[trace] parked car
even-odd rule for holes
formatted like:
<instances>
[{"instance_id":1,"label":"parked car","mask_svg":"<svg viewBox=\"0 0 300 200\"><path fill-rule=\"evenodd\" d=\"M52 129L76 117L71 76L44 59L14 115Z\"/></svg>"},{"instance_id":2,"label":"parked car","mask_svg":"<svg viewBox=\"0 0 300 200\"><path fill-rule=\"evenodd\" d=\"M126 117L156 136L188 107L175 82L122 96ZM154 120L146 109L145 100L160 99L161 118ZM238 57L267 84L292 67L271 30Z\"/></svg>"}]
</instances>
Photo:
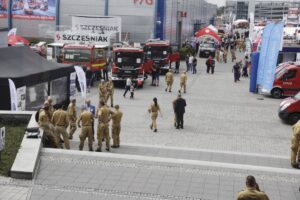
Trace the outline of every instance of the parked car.
<instances>
[{"instance_id":1,"label":"parked car","mask_svg":"<svg viewBox=\"0 0 300 200\"><path fill-rule=\"evenodd\" d=\"M290 97L283 100L280 105L279 109L278 114L281 119L289 124L293 125L294 124L300 119L300 92L298 92L294 97Z\"/></svg>"},{"instance_id":2,"label":"parked car","mask_svg":"<svg viewBox=\"0 0 300 200\"><path fill-rule=\"evenodd\" d=\"M202 57L206 58L210 56L208 55L213 55L211 56L215 57L215 51L216 51L215 47L214 42L207 41L207 42L202 43L200 44L199 53L199 57L202 58L200 57L204 58Z\"/></svg>"}]
</instances>

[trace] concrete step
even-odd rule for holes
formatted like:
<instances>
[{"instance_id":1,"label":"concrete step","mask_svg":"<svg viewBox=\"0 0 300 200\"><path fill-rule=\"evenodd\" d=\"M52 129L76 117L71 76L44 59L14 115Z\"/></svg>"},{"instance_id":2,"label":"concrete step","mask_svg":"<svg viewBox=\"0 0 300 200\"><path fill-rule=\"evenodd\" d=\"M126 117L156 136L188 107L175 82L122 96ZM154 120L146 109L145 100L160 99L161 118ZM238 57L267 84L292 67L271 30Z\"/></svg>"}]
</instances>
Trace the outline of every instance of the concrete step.
<instances>
[{"instance_id":1,"label":"concrete step","mask_svg":"<svg viewBox=\"0 0 300 200\"><path fill-rule=\"evenodd\" d=\"M116 149L112 148L110 149L110 153L114 154L127 155L133 155L149 157L180 159L195 161L200 161L221 163L252 166L263 167L269 167L281 169L289 169L294 170L290 165L290 158L288 157L263 154L242 153L238 152L222 151L209 150L205 149L181 148L176 147L156 146L148 145L128 144L124 144L120 146L122 147ZM71 149L78 149L79 141L74 141L70 140ZM103 143L102 149L105 153L105 143ZM84 148L85 151L89 151L88 150L87 144ZM94 144L94 151L97 147L96 142Z\"/></svg>"}]
</instances>

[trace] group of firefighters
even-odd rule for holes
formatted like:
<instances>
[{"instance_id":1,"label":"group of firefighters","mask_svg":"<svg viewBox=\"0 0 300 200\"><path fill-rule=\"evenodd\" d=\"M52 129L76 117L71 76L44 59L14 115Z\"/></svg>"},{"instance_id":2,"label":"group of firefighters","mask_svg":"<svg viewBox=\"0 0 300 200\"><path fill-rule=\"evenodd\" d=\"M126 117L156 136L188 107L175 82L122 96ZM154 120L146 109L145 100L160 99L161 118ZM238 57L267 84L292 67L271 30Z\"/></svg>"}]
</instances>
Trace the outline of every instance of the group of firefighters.
<instances>
[{"instance_id":1,"label":"group of firefighters","mask_svg":"<svg viewBox=\"0 0 300 200\"><path fill-rule=\"evenodd\" d=\"M80 141L79 150L83 150L85 140L88 138L89 151L93 151L94 131L94 120L98 120L97 133L98 146L96 151L101 152L102 150L102 142L105 141L106 145L106 151L110 151L110 147L115 148L120 147L120 138L121 122L123 114L119 109L119 105L115 105L113 110L106 105L108 100L110 99L111 107L113 107L113 95L114 87L111 80L107 82L101 81L99 85L99 104L97 109L90 104L90 100L86 100L86 105L82 106L80 115L77 117L76 104L76 100L72 99L66 111L64 111L64 107L62 106L55 110L52 104L52 99L50 96L44 103L43 108L38 111L38 122L40 126L44 131L44 135L49 146L55 148L61 148L61 136L63 139L65 149L70 149L70 145L69 140L73 139L73 135L78 127L82 129L79 136ZM111 129L113 141L113 145L110 146L109 124L112 120ZM69 131L66 130L69 126Z\"/></svg>"}]
</instances>

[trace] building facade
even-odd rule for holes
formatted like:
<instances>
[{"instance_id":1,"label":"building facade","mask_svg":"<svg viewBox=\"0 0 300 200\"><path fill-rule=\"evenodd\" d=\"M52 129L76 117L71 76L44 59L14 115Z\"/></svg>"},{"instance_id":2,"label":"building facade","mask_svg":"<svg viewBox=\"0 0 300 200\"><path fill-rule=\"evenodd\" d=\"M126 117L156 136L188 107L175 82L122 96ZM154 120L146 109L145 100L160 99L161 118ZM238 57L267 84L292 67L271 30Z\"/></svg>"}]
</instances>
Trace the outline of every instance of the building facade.
<instances>
[{"instance_id":1,"label":"building facade","mask_svg":"<svg viewBox=\"0 0 300 200\"><path fill-rule=\"evenodd\" d=\"M46 38L50 39L54 38L55 30L66 30L70 29L72 16L77 15L119 16L122 18L122 38L127 39L131 42L144 42L150 38L158 38L170 40L172 44L177 44L189 37L193 35L196 25L209 25L210 21L217 12L217 6L209 3L204 0L117 0L50 0L56 3L56 9L55 20L46 20L20 19L14 18L12 12L8 9L8 18L0 17L0 28L2 26L11 28L16 27L20 35L31 38ZM8 7L11 7L13 2L18 0L8 0Z\"/></svg>"},{"instance_id":2,"label":"building facade","mask_svg":"<svg viewBox=\"0 0 300 200\"><path fill-rule=\"evenodd\" d=\"M300 1L298 0L256 0L255 3L255 21L266 20L283 20L285 16L289 15L289 9L292 8L298 8L300 11ZM249 4L254 2L252 1L254 0L227 0L226 3L225 9L225 13L227 16L234 15L236 16L236 19L248 19Z\"/></svg>"}]
</instances>

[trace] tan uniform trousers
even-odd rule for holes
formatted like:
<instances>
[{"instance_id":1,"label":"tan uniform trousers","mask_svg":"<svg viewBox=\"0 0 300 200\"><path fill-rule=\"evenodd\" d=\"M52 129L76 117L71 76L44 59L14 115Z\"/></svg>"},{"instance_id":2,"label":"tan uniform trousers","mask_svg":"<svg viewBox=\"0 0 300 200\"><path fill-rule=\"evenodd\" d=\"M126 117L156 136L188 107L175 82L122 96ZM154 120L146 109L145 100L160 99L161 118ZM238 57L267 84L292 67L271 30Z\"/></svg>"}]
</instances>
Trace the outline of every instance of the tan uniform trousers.
<instances>
[{"instance_id":1,"label":"tan uniform trousers","mask_svg":"<svg viewBox=\"0 0 300 200\"><path fill-rule=\"evenodd\" d=\"M234 50L231 50L231 55L232 61L233 63L236 59L236 55Z\"/></svg>"},{"instance_id":2,"label":"tan uniform trousers","mask_svg":"<svg viewBox=\"0 0 300 200\"><path fill-rule=\"evenodd\" d=\"M224 63L227 63L227 53L225 54L223 54L223 59Z\"/></svg>"},{"instance_id":3,"label":"tan uniform trousers","mask_svg":"<svg viewBox=\"0 0 300 200\"><path fill-rule=\"evenodd\" d=\"M66 149L70 149L69 139L68 134L66 128L67 127L61 126L57 126L59 125L55 126L55 133L56 137L60 140L60 135L62 135L64 141L64 145Z\"/></svg>"},{"instance_id":4,"label":"tan uniform trousers","mask_svg":"<svg viewBox=\"0 0 300 200\"><path fill-rule=\"evenodd\" d=\"M120 136L121 126L119 125L112 125L112 131L113 145L116 146L120 145Z\"/></svg>"},{"instance_id":5,"label":"tan uniform trousers","mask_svg":"<svg viewBox=\"0 0 300 200\"><path fill-rule=\"evenodd\" d=\"M182 82L180 82L180 90L181 92L183 88L184 92L186 92L186 83Z\"/></svg>"},{"instance_id":6,"label":"tan uniform trousers","mask_svg":"<svg viewBox=\"0 0 300 200\"><path fill-rule=\"evenodd\" d=\"M56 148L60 147L59 146L59 141L55 135L55 130L54 126L50 123L44 123L39 126L43 129L45 135L49 141L51 147Z\"/></svg>"},{"instance_id":7,"label":"tan uniform trousers","mask_svg":"<svg viewBox=\"0 0 300 200\"><path fill-rule=\"evenodd\" d=\"M220 59L220 50L216 50L216 59L219 63Z\"/></svg>"},{"instance_id":8,"label":"tan uniform trousers","mask_svg":"<svg viewBox=\"0 0 300 200\"><path fill-rule=\"evenodd\" d=\"M98 144L98 149L101 149L102 145L102 139L105 138L106 146L106 148L110 149L110 144L109 127L109 123L100 123L98 126L97 134Z\"/></svg>"},{"instance_id":9,"label":"tan uniform trousers","mask_svg":"<svg viewBox=\"0 0 300 200\"><path fill-rule=\"evenodd\" d=\"M295 137L293 137L291 141L291 164L297 164L297 159L300 160L300 144L299 140Z\"/></svg>"},{"instance_id":10,"label":"tan uniform trousers","mask_svg":"<svg viewBox=\"0 0 300 200\"><path fill-rule=\"evenodd\" d=\"M172 81L168 81L166 82L167 84L167 89L168 91L172 91L172 87L173 83Z\"/></svg>"},{"instance_id":11,"label":"tan uniform trousers","mask_svg":"<svg viewBox=\"0 0 300 200\"><path fill-rule=\"evenodd\" d=\"M102 101L106 103L107 99L107 94L106 93L104 94L100 94L99 97L100 103Z\"/></svg>"},{"instance_id":12,"label":"tan uniform trousers","mask_svg":"<svg viewBox=\"0 0 300 200\"><path fill-rule=\"evenodd\" d=\"M105 101L106 104L109 99L110 99L110 103L112 107L113 105L113 94L108 94L106 99L106 103Z\"/></svg>"},{"instance_id":13,"label":"tan uniform trousers","mask_svg":"<svg viewBox=\"0 0 300 200\"><path fill-rule=\"evenodd\" d=\"M152 113L151 117L152 121L151 127L154 129L157 129L157 125L156 121L158 116L158 113L156 112L152 112Z\"/></svg>"},{"instance_id":14,"label":"tan uniform trousers","mask_svg":"<svg viewBox=\"0 0 300 200\"><path fill-rule=\"evenodd\" d=\"M79 150L82 150L84 146L84 141L85 143L86 138L88 138L88 144L90 152L92 149L93 151L93 133L92 126L82 126L80 136L79 134L80 141Z\"/></svg>"},{"instance_id":15,"label":"tan uniform trousers","mask_svg":"<svg viewBox=\"0 0 300 200\"><path fill-rule=\"evenodd\" d=\"M77 128L76 123L76 121L70 120L68 121L70 122L69 129L69 136L73 136L73 135L75 132Z\"/></svg>"}]
</instances>

